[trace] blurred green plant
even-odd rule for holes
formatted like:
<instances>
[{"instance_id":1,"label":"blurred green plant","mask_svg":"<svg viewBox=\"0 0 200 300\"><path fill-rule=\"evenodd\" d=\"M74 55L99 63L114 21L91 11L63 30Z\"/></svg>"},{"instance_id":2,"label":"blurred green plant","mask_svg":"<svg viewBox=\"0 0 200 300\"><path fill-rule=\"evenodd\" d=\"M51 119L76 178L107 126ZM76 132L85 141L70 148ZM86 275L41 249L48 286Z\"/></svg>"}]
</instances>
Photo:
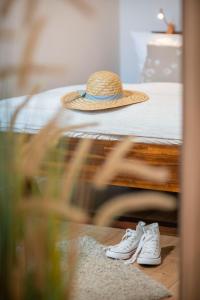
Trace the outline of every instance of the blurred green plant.
<instances>
[{"instance_id":1,"label":"blurred green plant","mask_svg":"<svg viewBox=\"0 0 200 300\"><path fill-rule=\"evenodd\" d=\"M62 257L56 245L58 241L63 220L85 222L89 219L87 213L76 207L71 205L70 200L83 163L87 155L91 142L84 140L79 145L75 159L66 162L66 140L64 148L60 139L64 130L81 127L77 126L61 128L57 127L57 120L60 112L35 136L14 133L12 129L18 114L24 105L22 105L13 115L11 122L10 130L6 132L0 132L0 216L1 223L0 228L0 299L68 299L70 291L69 283L73 272L73 267L68 268L69 274L63 273L61 263ZM38 184L42 175L43 180L42 189ZM25 105L30 98L25 100Z\"/></svg>"}]
</instances>

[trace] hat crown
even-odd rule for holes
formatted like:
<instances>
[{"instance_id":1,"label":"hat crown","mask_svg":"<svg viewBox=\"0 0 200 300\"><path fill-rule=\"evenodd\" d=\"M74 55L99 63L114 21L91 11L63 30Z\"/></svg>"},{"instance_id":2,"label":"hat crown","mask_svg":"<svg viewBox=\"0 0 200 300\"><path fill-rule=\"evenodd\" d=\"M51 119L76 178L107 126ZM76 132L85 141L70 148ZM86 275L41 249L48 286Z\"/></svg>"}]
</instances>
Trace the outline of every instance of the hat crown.
<instances>
[{"instance_id":1,"label":"hat crown","mask_svg":"<svg viewBox=\"0 0 200 300\"><path fill-rule=\"evenodd\" d=\"M120 94L122 93L122 85L120 79L118 75L112 72L106 71L100 71L91 75L88 80L87 85L87 93L94 96L110 96Z\"/></svg>"}]
</instances>

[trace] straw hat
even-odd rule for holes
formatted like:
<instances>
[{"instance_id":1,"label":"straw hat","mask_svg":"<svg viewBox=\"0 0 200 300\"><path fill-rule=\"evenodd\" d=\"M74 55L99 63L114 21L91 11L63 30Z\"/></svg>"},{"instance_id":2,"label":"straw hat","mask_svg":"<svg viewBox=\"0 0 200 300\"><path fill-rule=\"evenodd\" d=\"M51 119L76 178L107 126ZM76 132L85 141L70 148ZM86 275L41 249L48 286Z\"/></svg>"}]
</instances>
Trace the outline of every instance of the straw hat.
<instances>
[{"instance_id":1,"label":"straw hat","mask_svg":"<svg viewBox=\"0 0 200 300\"><path fill-rule=\"evenodd\" d=\"M90 76L88 81L86 91L77 91L69 93L65 95L61 98L62 103L64 107L70 109L90 111L97 110L102 110L114 108L124 106L141 102L148 100L149 98L145 93L137 91L133 91L123 90L122 85L120 79L117 74L111 72L105 71L100 71L95 73Z\"/></svg>"}]
</instances>

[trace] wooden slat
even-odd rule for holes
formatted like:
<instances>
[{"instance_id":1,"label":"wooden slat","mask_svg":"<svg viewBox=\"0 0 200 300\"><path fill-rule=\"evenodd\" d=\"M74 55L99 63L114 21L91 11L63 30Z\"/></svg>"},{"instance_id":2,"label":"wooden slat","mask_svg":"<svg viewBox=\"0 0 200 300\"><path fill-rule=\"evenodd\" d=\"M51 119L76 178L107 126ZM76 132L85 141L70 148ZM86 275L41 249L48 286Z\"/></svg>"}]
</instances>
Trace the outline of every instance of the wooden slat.
<instances>
[{"instance_id":1,"label":"wooden slat","mask_svg":"<svg viewBox=\"0 0 200 300\"><path fill-rule=\"evenodd\" d=\"M179 176L180 170L180 160L181 146L179 145L150 144L144 143L135 143L127 154L127 158L131 160L135 158L147 163L152 166L163 167L168 167L170 174L170 178L168 182L164 184L161 184L146 180L139 179L133 176L126 174L119 174L113 181L108 183L109 185L130 187L137 188L157 190L161 191L176 192L180 192L180 180ZM83 169L82 177L86 180L90 182L92 181L94 176L98 170L100 170L103 163L104 163L107 156L115 147L119 141L97 140L94 139L91 150L87 156L87 160ZM75 155L75 150L77 146L81 139L79 138L63 138L61 142L64 148L66 146L66 160L67 160ZM31 136L31 134L26 134L28 140ZM49 162L52 164L54 162Z\"/></svg>"},{"instance_id":2,"label":"wooden slat","mask_svg":"<svg viewBox=\"0 0 200 300\"><path fill-rule=\"evenodd\" d=\"M120 174L115 178L109 184L118 186L122 186L138 188L147 189L175 192L179 192L180 189L179 184L179 163L181 147L178 145L168 145L152 144L138 143L133 145L132 149L128 152L127 157L130 160L135 158L140 159L145 162L152 166L165 167L169 168L170 174L170 178L168 182L164 184L161 184L141 179L125 174ZM86 180L91 181L95 173L100 170L101 166L105 160L109 152L113 150L118 142L116 141L94 140L93 145L84 168L84 176ZM73 156L76 147L80 140L81 139L75 138L71 138L68 142L68 155Z\"/></svg>"}]
</instances>

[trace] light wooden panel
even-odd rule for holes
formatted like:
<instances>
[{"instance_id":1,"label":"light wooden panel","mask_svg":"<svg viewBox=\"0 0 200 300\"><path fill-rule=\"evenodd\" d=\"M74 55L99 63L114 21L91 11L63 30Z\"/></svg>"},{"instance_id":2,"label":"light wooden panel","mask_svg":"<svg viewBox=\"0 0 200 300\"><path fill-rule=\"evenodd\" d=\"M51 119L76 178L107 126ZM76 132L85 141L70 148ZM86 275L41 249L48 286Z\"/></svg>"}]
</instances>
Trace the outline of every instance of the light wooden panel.
<instances>
[{"instance_id":1,"label":"light wooden panel","mask_svg":"<svg viewBox=\"0 0 200 300\"><path fill-rule=\"evenodd\" d=\"M181 300L199 300L200 267L200 247L199 230L200 208L200 131L199 133L200 127L200 35L199 31L200 27L200 0L185 0L184 3L184 137L183 158L182 181L182 191L183 195L182 199L181 220L182 245L181 250Z\"/></svg>"}]
</instances>

